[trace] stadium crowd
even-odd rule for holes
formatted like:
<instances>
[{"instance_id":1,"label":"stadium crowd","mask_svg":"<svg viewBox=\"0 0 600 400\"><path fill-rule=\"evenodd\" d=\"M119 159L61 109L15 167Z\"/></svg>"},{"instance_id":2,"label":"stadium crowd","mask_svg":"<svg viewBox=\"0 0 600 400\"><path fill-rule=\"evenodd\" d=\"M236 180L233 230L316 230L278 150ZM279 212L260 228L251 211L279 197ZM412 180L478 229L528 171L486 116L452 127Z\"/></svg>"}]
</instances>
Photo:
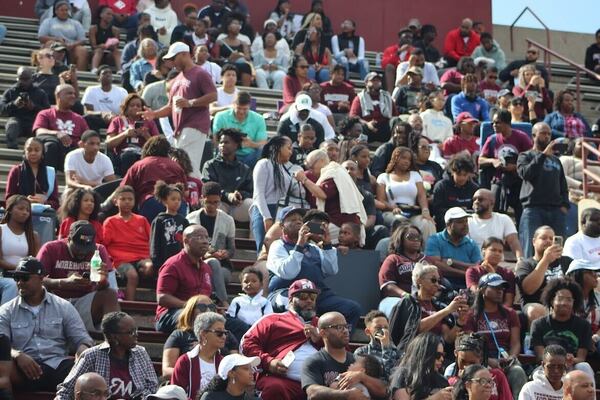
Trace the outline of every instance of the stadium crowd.
<instances>
[{"instance_id":1,"label":"stadium crowd","mask_svg":"<svg viewBox=\"0 0 600 400\"><path fill-rule=\"evenodd\" d=\"M278 0L259 33L249 24L249 9L241 0L211 0L208 6L185 5L180 22L169 0L100 0L96 11L84 0L36 0L40 47L32 56L32 66L19 66L15 82L0 99L8 149L19 149L19 137L26 137L22 162L10 169L0 232L0 399L29 392L51 392L58 399L242 399L545 400L590 400L596 397L596 373L600 367L600 208L577 210L583 191L582 158L596 159L583 150L583 140L599 131L574 109L575 94L567 90L552 91L548 71L538 62L539 50L530 46L523 58L508 62L500 45L482 24L467 18L445 35L441 51L436 48L437 27L411 18L371 72L359 26L349 18L334 28L322 0L313 0L307 13L301 14L289 0ZM378 310L363 309L359 300L339 295L330 284L344 267L341 257L368 251L381 261L377 288L355 288L380 293ZM155 328L165 336L159 374L145 348L138 344L137 320L120 309L122 304L133 301L142 282L156 290ZM255 243L257 258L241 271L235 271L236 233L246 227ZM276 112L259 114L250 86L282 92ZM600 44L592 44L586 54L586 67L596 73L600 67ZM99 82L79 94L78 71L90 70ZM226 288L238 273L243 293L230 298ZM363 329L367 341L358 346L349 340ZM267 124L277 123L277 134L269 138ZM514 255L517 264L504 262L504 253ZM67 185L60 191L58 179L62 171ZM354 88L353 79L365 82L363 89ZM60 225L45 217L56 214ZM0 25L0 43L7 30ZM50 223L51 237L42 233ZM120 34L128 38L121 49Z\"/></svg>"}]
</instances>

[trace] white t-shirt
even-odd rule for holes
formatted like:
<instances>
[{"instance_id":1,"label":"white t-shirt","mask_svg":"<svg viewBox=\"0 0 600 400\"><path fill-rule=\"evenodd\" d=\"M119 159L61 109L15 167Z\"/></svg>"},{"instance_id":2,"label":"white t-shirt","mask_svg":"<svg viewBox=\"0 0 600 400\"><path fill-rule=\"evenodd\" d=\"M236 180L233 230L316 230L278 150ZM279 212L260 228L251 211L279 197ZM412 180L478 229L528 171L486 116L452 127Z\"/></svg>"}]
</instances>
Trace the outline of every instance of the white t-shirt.
<instances>
[{"instance_id":1,"label":"white t-shirt","mask_svg":"<svg viewBox=\"0 0 600 400\"><path fill-rule=\"evenodd\" d=\"M69 171L75 171L78 175L86 180L94 182L95 186L101 184L103 179L106 177L114 174L113 166L108 156L100 152L96 156L93 163L88 163L84 158L84 149L80 148L68 153L65 159L65 164L64 169L66 174Z\"/></svg>"},{"instance_id":2,"label":"white t-shirt","mask_svg":"<svg viewBox=\"0 0 600 400\"><path fill-rule=\"evenodd\" d=\"M292 380L297 381L301 381L301 373L303 364L306 359L317 352L314 346L307 341L304 344L294 351L294 360L287 370L286 377ZM285 357L285 354L281 355Z\"/></svg>"},{"instance_id":3,"label":"white t-shirt","mask_svg":"<svg viewBox=\"0 0 600 400\"><path fill-rule=\"evenodd\" d=\"M563 255L568 256L574 259L584 259L594 263L600 262L600 238L593 238L581 232L579 232L568 238L565 242L563 251Z\"/></svg>"},{"instance_id":4,"label":"white t-shirt","mask_svg":"<svg viewBox=\"0 0 600 400\"><path fill-rule=\"evenodd\" d=\"M436 142L443 143L444 140L453 136L453 130L452 121L441 111L436 111L433 109L428 109L420 114L423 121L423 135L424 135L431 140Z\"/></svg>"},{"instance_id":5,"label":"white t-shirt","mask_svg":"<svg viewBox=\"0 0 600 400\"><path fill-rule=\"evenodd\" d=\"M203 64L199 66L202 68L211 75L214 84L220 84L221 82L221 72L222 68L217 64L213 62L207 61Z\"/></svg>"},{"instance_id":6,"label":"white t-shirt","mask_svg":"<svg viewBox=\"0 0 600 400\"><path fill-rule=\"evenodd\" d=\"M225 92L223 88L224 87L221 87L217 88L217 94L218 96L216 105L220 107L227 106L233 104L234 101L237 95L238 91L237 86L235 89L233 93L231 94Z\"/></svg>"},{"instance_id":7,"label":"white t-shirt","mask_svg":"<svg viewBox=\"0 0 600 400\"><path fill-rule=\"evenodd\" d=\"M508 235L517 233L516 227L510 217L504 214L493 212L492 214L492 218L488 219L482 219L474 213L472 218L468 218L469 235L477 244L480 247L487 238L494 237L504 240Z\"/></svg>"},{"instance_id":8,"label":"white t-shirt","mask_svg":"<svg viewBox=\"0 0 600 400\"><path fill-rule=\"evenodd\" d=\"M386 173L380 174L377 179L377 183L384 185L388 202L388 204L393 205L399 204L414 205L416 204L417 196L417 188L416 183L424 181L418 171L410 171L409 179L408 181L400 182L395 181Z\"/></svg>"},{"instance_id":9,"label":"white t-shirt","mask_svg":"<svg viewBox=\"0 0 600 400\"><path fill-rule=\"evenodd\" d=\"M199 390L201 391L205 389L208 384L213 378L216 374L215 364L206 362L198 356L198 359L200 363L201 378L200 382L200 386Z\"/></svg>"},{"instance_id":10,"label":"white t-shirt","mask_svg":"<svg viewBox=\"0 0 600 400\"><path fill-rule=\"evenodd\" d=\"M107 112L111 112L115 114L120 114L120 107L123 101L128 94L126 90L121 87L113 85L110 91L108 92L103 91L100 85L89 87L85 90L82 101L83 105L88 104L93 105L94 111Z\"/></svg>"}]
</instances>

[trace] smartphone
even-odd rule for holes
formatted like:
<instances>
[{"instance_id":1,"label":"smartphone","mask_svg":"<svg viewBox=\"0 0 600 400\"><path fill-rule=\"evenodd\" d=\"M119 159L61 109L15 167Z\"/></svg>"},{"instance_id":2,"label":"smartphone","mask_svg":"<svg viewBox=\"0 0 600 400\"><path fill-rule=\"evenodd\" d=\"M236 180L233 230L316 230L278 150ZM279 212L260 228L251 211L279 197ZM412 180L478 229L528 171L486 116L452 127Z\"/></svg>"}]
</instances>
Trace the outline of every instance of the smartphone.
<instances>
[{"instance_id":1,"label":"smartphone","mask_svg":"<svg viewBox=\"0 0 600 400\"><path fill-rule=\"evenodd\" d=\"M562 247L564 243L564 240L562 236L554 236L553 243L554 245L558 245Z\"/></svg>"},{"instance_id":2,"label":"smartphone","mask_svg":"<svg viewBox=\"0 0 600 400\"><path fill-rule=\"evenodd\" d=\"M290 350L284 357L282 360L282 362L286 368L289 368L295 359L295 355L293 351Z\"/></svg>"},{"instance_id":3,"label":"smartphone","mask_svg":"<svg viewBox=\"0 0 600 400\"><path fill-rule=\"evenodd\" d=\"M384 337L384 330L382 329L377 329L374 333L374 337L378 339L380 339Z\"/></svg>"},{"instance_id":4,"label":"smartphone","mask_svg":"<svg viewBox=\"0 0 600 400\"><path fill-rule=\"evenodd\" d=\"M136 130L139 129L143 128L144 124L144 121L140 120L136 121L135 120L134 127Z\"/></svg>"},{"instance_id":5,"label":"smartphone","mask_svg":"<svg viewBox=\"0 0 600 400\"><path fill-rule=\"evenodd\" d=\"M316 222L308 222L308 226L311 233L316 234L324 234L323 229L320 223Z\"/></svg>"},{"instance_id":6,"label":"smartphone","mask_svg":"<svg viewBox=\"0 0 600 400\"><path fill-rule=\"evenodd\" d=\"M23 102L27 102L29 99L29 93L25 92L21 92L19 95L19 96L22 100Z\"/></svg>"},{"instance_id":7,"label":"smartphone","mask_svg":"<svg viewBox=\"0 0 600 400\"><path fill-rule=\"evenodd\" d=\"M568 150L568 143L562 142L557 142L559 143L554 143L553 148L553 152L558 155L563 155L567 154Z\"/></svg>"}]
</instances>

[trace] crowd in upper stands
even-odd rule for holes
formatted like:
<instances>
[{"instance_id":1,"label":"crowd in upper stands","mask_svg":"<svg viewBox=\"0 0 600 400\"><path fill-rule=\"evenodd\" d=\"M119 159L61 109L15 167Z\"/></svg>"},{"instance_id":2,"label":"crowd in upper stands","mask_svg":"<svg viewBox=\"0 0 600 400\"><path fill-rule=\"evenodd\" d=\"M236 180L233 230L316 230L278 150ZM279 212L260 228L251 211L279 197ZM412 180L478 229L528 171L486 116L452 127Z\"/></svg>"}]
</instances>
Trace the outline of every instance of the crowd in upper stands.
<instances>
[{"instance_id":1,"label":"crowd in upper stands","mask_svg":"<svg viewBox=\"0 0 600 400\"><path fill-rule=\"evenodd\" d=\"M584 195L583 159L597 172L597 157L584 146L584 139L597 134L598 128L575 110L575 93L554 88L534 46L521 58L508 62L500 45L482 23L466 18L444 36L443 49L436 49L437 28L413 18L398 33L397 42L386 47L374 66L368 62L360 25L349 19L333 27L323 0L314 0L304 15L288 0L278 0L259 33L249 24L249 7L240 0L212 0L204 8L187 3L178 17L169 0L100 0L96 11L84 0L36 0L40 48L32 53L31 66L19 66L15 82L0 99L8 149L17 149L25 136L23 159L9 170L0 233L0 399L11 399L13 392L52 391L58 399L303 399L484 400L593 399L596 395L595 371L600 367L600 208L577 206ZM164 344L158 376L147 350L138 344L137 320L120 309L124 301L133 302L143 282L156 292L155 326ZM359 299L335 293L347 262L366 251L379 265L377 287L357 287L352 290L380 293L379 310L364 309ZM236 237L247 227L258 255L238 274L242 292L232 299L226 287L236 276ZM586 68L600 75L600 30L585 56ZM280 95L275 112L264 112L261 88ZM91 70L99 82L81 93L77 74ZM368 343L347 352L363 325ZM516 258L516 265L504 262L506 250ZM270 137L266 127L276 125L276 134ZM0 24L0 43L7 30ZM58 186L63 172L66 186Z\"/></svg>"}]
</instances>

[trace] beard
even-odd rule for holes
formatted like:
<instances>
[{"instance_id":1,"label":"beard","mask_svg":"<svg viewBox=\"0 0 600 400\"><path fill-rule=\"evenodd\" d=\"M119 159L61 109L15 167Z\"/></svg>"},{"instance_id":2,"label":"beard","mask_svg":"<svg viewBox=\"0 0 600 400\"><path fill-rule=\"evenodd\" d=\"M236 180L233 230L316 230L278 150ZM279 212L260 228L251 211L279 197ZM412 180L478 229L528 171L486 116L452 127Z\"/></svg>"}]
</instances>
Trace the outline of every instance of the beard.
<instances>
[{"instance_id":1,"label":"beard","mask_svg":"<svg viewBox=\"0 0 600 400\"><path fill-rule=\"evenodd\" d=\"M302 318L305 322L309 322L316 316L316 312L314 309L308 310L304 310L302 309L292 301L290 304L291 309Z\"/></svg>"}]
</instances>

